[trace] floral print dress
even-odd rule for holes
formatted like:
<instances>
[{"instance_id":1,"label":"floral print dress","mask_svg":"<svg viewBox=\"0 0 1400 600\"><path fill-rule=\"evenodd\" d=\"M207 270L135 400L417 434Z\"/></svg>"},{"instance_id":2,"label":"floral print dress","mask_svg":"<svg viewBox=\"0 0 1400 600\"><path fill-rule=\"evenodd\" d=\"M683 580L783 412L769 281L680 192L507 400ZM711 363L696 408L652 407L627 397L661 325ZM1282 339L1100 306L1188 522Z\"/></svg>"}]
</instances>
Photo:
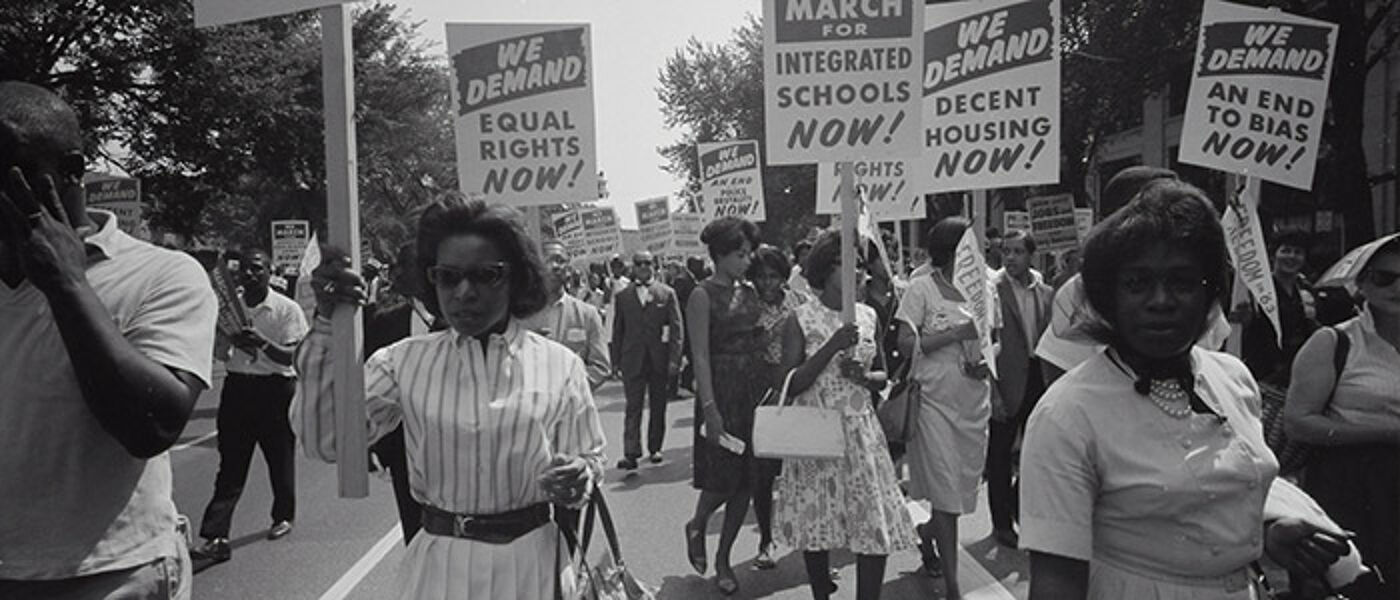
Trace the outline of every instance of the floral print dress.
<instances>
[{"instance_id":1,"label":"floral print dress","mask_svg":"<svg viewBox=\"0 0 1400 600\"><path fill-rule=\"evenodd\" d=\"M858 344L834 358L820 374L813 386L793 400L793 404L842 410L847 451L841 460L785 460L775 488L775 536L778 542L799 550L811 551L847 548L858 554L886 555L913 547L917 539L886 448L886 441L872 410L869 391L840 374L840 363L848 351L868 367L875 354L876 314L871 307L857 304ZM807 357L813 355L841 325L840 314L814 299L793 310L804 334Z\"/></svg>"}]
</instances>

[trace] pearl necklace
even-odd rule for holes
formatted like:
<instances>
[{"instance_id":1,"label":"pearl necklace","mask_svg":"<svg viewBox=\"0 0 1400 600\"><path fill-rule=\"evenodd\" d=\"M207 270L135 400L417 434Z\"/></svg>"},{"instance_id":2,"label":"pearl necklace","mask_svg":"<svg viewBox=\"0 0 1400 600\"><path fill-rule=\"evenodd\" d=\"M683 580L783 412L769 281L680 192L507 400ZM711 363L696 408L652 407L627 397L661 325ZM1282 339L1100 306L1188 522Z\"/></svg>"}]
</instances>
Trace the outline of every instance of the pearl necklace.
<instances>
[{"instance_id":1,"label":"pearl necklace","mask_svg":"<svg viewBox=\"0 0 1400 600\"><path fill-rule=\"evenodd\" d=\"M1177 419L1184 419L1191 416L1192 410L1189 404L1189 397L1187 391L1175 380L1152 380L1149 395L1150 400L1160 409L1168 415Z\"/></svg>"}]
</instances>

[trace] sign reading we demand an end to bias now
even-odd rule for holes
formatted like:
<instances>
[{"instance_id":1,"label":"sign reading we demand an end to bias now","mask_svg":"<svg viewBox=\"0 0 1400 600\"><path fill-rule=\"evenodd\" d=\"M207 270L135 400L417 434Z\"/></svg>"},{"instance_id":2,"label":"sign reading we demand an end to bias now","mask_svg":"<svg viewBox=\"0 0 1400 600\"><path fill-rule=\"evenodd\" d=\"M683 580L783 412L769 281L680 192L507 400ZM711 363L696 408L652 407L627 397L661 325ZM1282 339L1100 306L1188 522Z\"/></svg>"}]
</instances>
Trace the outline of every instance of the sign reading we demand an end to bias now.
<instances>
[{"instance_id":1,"label":"sign reading we demand an end to bias now","mask_svg":"<svg viewBox=\"0 0 1400 600\"><path fill-rule=\"evenodd\" d=\"M1056 183L1059 179L1060 99L1059 0L990 0L938 4L927 7L922 81L925 167L932 170L930 192Z\"/></svg>"},{"instance_id":2,"label":"sign reading we demand an end to bias now","mask_svg":"<svg viewBox=\"0 0 1400 600\"><path fill-rule=\"evenodd\" d=\"M764 0L764 65L766 154L768 165L917 157L921 150L920 98L917 89L922 51L923 0Z\"/></svg>"},{"instance_id":3,"label":"sign reading we demand an end to bias now","mask_svg":"<svg viewBox=\"0 0 1400 600\"><path fill-rule=\"evenodd\" d=\"M481 196L490 201L520 206L596 200L598 191L589 27L583 24L447 24L447 40L453 78L452 95L459 180L464 194Z\"/></svg>"},{"instance_id":4,"label":"sign reading we demand an end to bias now","mask_svg":"<svg viewBox=\"0 0 1400 600\"><path fill-rule=\"evenodd\" d=\"M1180 145L1179 161L1260 178L1306 191L1312 187L1338 28L1334 24L1275 11L1210 0L1205 5Z\"/></svg>"}]
</instances>

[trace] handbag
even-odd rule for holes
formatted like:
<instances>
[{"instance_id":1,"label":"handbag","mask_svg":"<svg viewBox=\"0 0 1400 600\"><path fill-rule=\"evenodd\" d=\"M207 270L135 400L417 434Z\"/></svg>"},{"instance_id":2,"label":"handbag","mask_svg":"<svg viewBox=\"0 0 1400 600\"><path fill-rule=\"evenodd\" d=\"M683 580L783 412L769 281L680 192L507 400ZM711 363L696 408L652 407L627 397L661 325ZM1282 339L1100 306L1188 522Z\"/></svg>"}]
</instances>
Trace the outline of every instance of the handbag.
<instances>
[{"instance_id":1,"label":"handbag","mask_svg":"<svg viewBox=\"0 0 1400 600\"><path fill-rule=\"evenodd\" d=\"M908 444L912 441L912 425L920 403L921 385L912 375L913 371L912 365L919 356L919 343L918 330L911 325L911 329L914 333L914 349L909 358L899 367L899 371L893 378L894 383L890 389L888 397L878 404L875 413L885 437L892 460L898 460L906 453Z\"/></svg>"},{"instance_id":2,"label":"handbag","mask_svg":"<svg viewBox=\"0 0 1400 600\"><path fill-rule=\"evenodd\" d=\"M1306 467L1313 448L1309 445L1289 438L1286 434L1284 424L1284 407L1287 395L1287 385L1281 385L1273 381L1260 381L1259 386L1261 393L1262 422L1266 444L1274 452L1279 464L1278 476L1286 476L1301 472ZM1335 327L1327 327L1333 330L1336 338L1333 360L1335 376L1332 395L1345 368L1350 342L1348 335Z\"/></svg>"},{"instance_id":3,"label":"handbag","mask_svg":"<svg viewBox=\"0 0 1400 600\"><path fill-rule=\"evenodd\" d=\"M845 438L843 416L840 410L809 406L792 406L788 392L795 369L785 377L778 405L774 406L760 406L756 409L752 441L754 455L761 458L788 459L836 459L845 457Z\"/></svg>"},{"instance_id":4,"label":"handbag","mask_svg":"<svg viewBox=\"0 0 1400 600\"><path fill-rule=\"evenodd\" d=\"M563 600L656 600L657 589L635 578L627 569L622 559L619 541L611 515L601 491L596 489L590 498L585 515L579 522L577 533L561 528L561 532L575 549L569 566L559 574L558 599ZM601 521L609 552L596 564L590 564L586 558L595 520Z\"/></svg>"}]
</instances>

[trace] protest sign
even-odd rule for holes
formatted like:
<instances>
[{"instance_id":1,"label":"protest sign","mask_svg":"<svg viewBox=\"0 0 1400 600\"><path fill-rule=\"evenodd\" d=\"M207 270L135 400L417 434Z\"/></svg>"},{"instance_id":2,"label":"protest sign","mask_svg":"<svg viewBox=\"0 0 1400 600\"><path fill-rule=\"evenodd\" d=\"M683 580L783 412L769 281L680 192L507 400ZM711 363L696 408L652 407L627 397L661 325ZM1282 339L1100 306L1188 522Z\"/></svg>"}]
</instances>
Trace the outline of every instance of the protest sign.
<instances>
[{"instance_id":1,"label":"protest sign","mask_svg":"<svg viewBox=\"0 0 1400 600\"><path fill-rule=\"evenodd\" d=\"M1052 252L1077 247L1079 240L1073 196L1068 194L1028 198L1026 204L1030 217L1031 232L1035 238L1038 251Z\"/></svg>"},{"instance_id":2,"label":"protest sign","mask_svg":"<svg viewBox=\"0 0 1400 600\"><path fill-rule=\"evenodd\" d=\"M919 156L921 148L920 98L916 88L919 78L924 7L923 0L890 0L858 2L842 0L764 0L764 68L766 153L768 164L794 164Z\"/></svg>"},{"instance_id":3,"label":"protest sign","mask_svg":"<svg viewBox=\"0 0 1400 600\"><path fill-rule=\"evenodd\" d=\"M671 225L669 199L665 196L637 202L634 206L636 210L641 247L657 256L666 253L671 242Z\"/></svg>"},{"instance_id":4,"label":"protest sign","mask_svg":"<svg viewBox=\"0 0 1400 600\"><path fill-rule=\"evenodd\" d=\"M572 257L577 258L582 250L583 233L579 210L575 208L570 208L554 214L551 219L551 223L556 240L562 241Z\"/></svg>"},{"instance_id":5,"label":"protest sign","mask_svg":"<svg viewBox=\"0 0 1400 600\"><path fill-rule=\"evenodd\" d=\"M354 2L359 0L194 0L194 14L196 27L208 27L252 20L272 16L288 14L305 10Z\"/></svg>"},{"instance_id":6,"label":"protest sign","mask_svg":"<svg viewBox=\"0 0 1400 600\"><path fill-rule=\"evenodd\" d=\"M578 210L580 232L577 241L578 252L574 253L574 258L585 263L606 262L615 254L620 254L624 251L619 223L613 208L609 207L583 207Z\"/></svg>"},{"instance_id":7,"label":"protest sign","mask_svg":"<svg viewBox=\"0 0 1400 600\"><path fill-rule=\"evenodd\" d=\"M277 220L271 222L272 236L272 260L274 267L285 273L296 273L311 236L309 220Z\"/></svg>"},{"instance_id":8,"label":"protest sign","mask_svg":"<svg viewBox=\"0 0 1400 600\"><path fill-rule=\"evenodd\" d=\"M966 302L965 310L973 320L978 332L975 348L995 376L996 355L993 341L992 330L996 323L994 311L1000 312L999 303L995 302L994 291L975 230L969 226L955 249L954 284Z\"/></svg>"},{"instance_id":9,"label":"protest sign","mask_svg":"<svg viewBox=\"0 0 1400 600\"><path fill-rule=\"evenodd\" d=\"M1094 224L1094 213L1092 208L1075 208L1074 211L1077 237L1081 243L1086 239Z\"/></svg>"},{"instance_id":10,"label":"protest sign","mask_svg":"<svg viewBox=\"0 0 1400 600\"><path fill-rule=\"evenodd\" d=\"M702 213L678 212L670 214L671 228L671 238L670 253L675 256L684 257L703 255L705 251L705 246L700 240L700 233L708 220Z\"/></svg>"},{"instance_id":11,"label":"protest sign","mask_svg":"<svg viewBox=\"0 0 1400 600\"><path fill-rule=\"evenodd\" d=\"M760 222L766 219L758 142L751 140L696 144L701 174L700 212L713 219L725 216L737 216L753 221Z\"/></svg>"},{"instance_id":12,"label":"protest sign","mask_svg":"<svg viewBox=\"0 0 1400 600\"><path fill-rule=\"evenodd\" d=\"M451 89L458 173L463 193L483 195L488 201L518 206L593 201L598 195L589 25L582 24L448 24L446 29L453 84Z\"/></svg>"},{"instance_id":13,"label":"protest sign","mask_svg":"<svg viewBox=\"0 0 1400 600\"><path fill-rule=\"evenodd\" d=\"M1338 27L1330 23L1296 16L1277 10L1250 7L1216 0L1205 1L1195 61L1179 147L1179 161L1263 179L1302 190L1312 189Z\"/></svg>"},{"instance_id":14,"label":"protest sign","mask_svg":"<svg viewBox=\"0 0 1400 600\"><path fill-rule=\"evenodd\" d=\"M917 168L914 160L853 161L854 184L857 197L863 198L872 219L877 222L921 219L926 216L923 189L927 187L927 183L915 183L915 179L927 174L928 170ZM816 214L840 214L839 188L840 178L836 163L823 163L818 166Z\"/></svg>"},{"instance_id":15,"label":"protest sign","mask_svg":"<svg viewBox=\"0 0 1400 600\"><path fill-rule=\"evenodd\" d=\"M929 171L930 186L924 192L977 189L1055 183L1059 181L1060 99L1059 0L991 0L934 4L926 9L922 83L925 166Z\"/></svg>"},{"instance_id":16,"label":"protest sign","mask_svg":"<svg viewBox=\"0 0 1400 600\"><path fill-rule=\"evenodd\" d=\"M1244 283L1257 305L1272 323L1278 344L1282 347L1282 340L1278 297L1271 271L1269 256L1257 210L1259 179L1249 178L1245 190L1229 202L1222 219L1222 224L1231 258L1238 280Z\"/></svg>"},{"instance_id":17,"label":"protest sign","mask_svg":"<svg viewBox=\"0 0 1400 600\"><path fill-rule=\"evenodd\" d=\"M133 235L140 231L143 209L140 180L135 178L105 177L96 177L82 184L87 207L111 212L117 216L119 229L126 233Z\"/></svg>"},{"instance_id":18,"label":"protest sign","mask_svg":"<svg viewBox=\"0 0 1400 600\"><path fill-rule=\"evenodd\" d=\"M1031 232L1031 224L1029 211L1022 211L1008 210L1003 212L1003 233L1018 230L1027 232Z\"/></svg>"}]
</instances>

